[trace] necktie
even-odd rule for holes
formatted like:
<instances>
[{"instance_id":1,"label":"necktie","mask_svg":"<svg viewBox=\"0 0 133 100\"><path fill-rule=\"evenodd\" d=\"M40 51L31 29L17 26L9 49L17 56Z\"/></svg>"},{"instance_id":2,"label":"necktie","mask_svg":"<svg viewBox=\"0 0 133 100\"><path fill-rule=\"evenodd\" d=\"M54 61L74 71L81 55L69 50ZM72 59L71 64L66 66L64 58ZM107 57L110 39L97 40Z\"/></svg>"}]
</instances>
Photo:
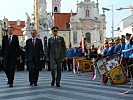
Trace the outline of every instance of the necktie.
<instances>
[{"instance_id":1,"label":"necktie","mask_svg":"<svg viewBox=\"0 0 133 100\"><path fill-rule=\"evenodd\" d=\"M9 45L11 44L11 37L10 35L8 39Z\"/></svg>"},{"instance_id":2,"label":"necktie","mask_svg":"<svg viewBox=\"0 0 133 100\"><path fill-rule=\"evenodd\" d=\"M34 40L34 37L32 42L34 47L35 43L35 39Z\"/></svg>"},{"instance_id":3,"label":"necktie","mask_svg":"<svg viewBox=\"0 0 133 100\"><path fill-rule=\"evenodd\" d=\"M54 36L54 43L56 47L57 45L57 38L58 37Z\"/></svg>"},{"instance_id":4,"label":"necktie","mask_svg":"<svg viewBox=\"0 0 133 100\"><path fill-rule=\"evenodd\" d=\"M56 36L54 36L55 42L56 40Z\"/></svg>"}]
</instances>

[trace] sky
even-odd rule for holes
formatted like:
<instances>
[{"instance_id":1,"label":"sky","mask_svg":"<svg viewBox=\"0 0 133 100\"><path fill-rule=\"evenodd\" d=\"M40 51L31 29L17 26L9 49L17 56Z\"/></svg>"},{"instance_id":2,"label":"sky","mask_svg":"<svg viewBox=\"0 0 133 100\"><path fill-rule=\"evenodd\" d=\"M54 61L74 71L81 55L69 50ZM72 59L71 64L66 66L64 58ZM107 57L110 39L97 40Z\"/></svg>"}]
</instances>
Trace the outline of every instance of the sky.
<instances>
[{"instance_id":1,"label":"sky","mask_svg":"<svg viewBox=\"0 0 133 100\"><path fill-rule=\"evenodd\" d=\"M34 0L0 0L0 19L1 21L4 17L4 16L10 20L10 21L19 19L21 20L25 20L26 16L25 18L25 13L26 11L29 15L33 13L33 4ZM102 14L102 7L105 7L111 9L112 4L113 5L114 19L114 30L116 30L121 20L131 15L131 10L127 9L129 10L124 10L120 11L114 10L121 7L129 7L131 4L133 7L133 0L99 0L99 6L100 14ZM76 12L77 5L76 7L77 0L62 0L61 7L61 12L70 12L72 10L74 12ZM111 11L107 11L105 12L106 16L107 28L106 26L107 31L106 34L107 32L107 37L110 37L111 35L112 13ZM50 12L51 12L51 7L52 9L51 4L52 0L46 0L48 4L47 5L47 11ZM118 32L114 33L117 37ZM78 0L80 2L85 0ZM95 1L95 2L98 0L92 0L90 1Z\"/></svg>"}]
</instances>

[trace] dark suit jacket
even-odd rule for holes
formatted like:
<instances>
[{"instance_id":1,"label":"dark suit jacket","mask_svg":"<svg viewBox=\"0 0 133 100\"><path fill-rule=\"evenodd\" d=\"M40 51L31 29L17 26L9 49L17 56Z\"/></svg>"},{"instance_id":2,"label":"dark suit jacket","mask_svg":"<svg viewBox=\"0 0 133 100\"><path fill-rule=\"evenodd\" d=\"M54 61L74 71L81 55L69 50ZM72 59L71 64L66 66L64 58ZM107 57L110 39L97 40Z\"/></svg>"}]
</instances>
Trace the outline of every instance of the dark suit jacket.
<instances>
[{"instance_id":1,"label":"dark suit jacket","mask_svg":"<svg viewBox=\"0 0 133 100\"><path fill-rule=\"evenodd\" d=\"M32 37L30 40L29 38L26 42L26 49L25 47L26 51L26 59L29 61L34 61L32 60L36 61L40 61L40 58L44 57L43 56L43 45L41 39L37 38L36 37L35 44L34 46L32 42Z\"/></svg>"},{"instance_id":2,"label":"dark suit jacket","mask_svg":"<svg viewBox=\"0 0 133 100\"><path fill-rule=\"evenodd\" d=\"M9 61L9 60L13 62L16 62L17 58L17 57L19 54L19 44L18 37L14 35L13 34L12 41L10 44L10 46L8 40L8 35L5 36L3 36L2 45L2 56L3 56L5 61Z\"/></svg>"},{"instance_id":3,"label":"dark suit jacket","mask_svg":"<svg viewBox=\"0 0 133 100\"><path fill-rule=\"evenodd\" d=\"M48 56L49 58L58 59L64 59L62 58L66 57L66 47L65 42L63 37L59 36L58 35L56 42L55 41L54 37L49 38L48 43Z\"/></svg>"}]
</instances>

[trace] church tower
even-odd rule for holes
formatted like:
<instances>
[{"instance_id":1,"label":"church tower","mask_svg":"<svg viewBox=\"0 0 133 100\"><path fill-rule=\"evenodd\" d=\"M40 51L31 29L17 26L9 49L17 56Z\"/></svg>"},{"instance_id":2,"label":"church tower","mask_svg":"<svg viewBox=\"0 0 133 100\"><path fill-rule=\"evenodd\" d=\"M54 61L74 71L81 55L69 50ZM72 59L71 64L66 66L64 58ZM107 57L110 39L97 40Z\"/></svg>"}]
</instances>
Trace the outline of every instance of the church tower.
<instances>
[{"instance_id":1,"label":"church tower","mask_svg":"<svg viewBox=\"0 0 133 100\"><path fill-rule=\"evenodd\" d=\"M61 13L61 0L52 0L52 13Z\"/></svg>"}]
</instances>

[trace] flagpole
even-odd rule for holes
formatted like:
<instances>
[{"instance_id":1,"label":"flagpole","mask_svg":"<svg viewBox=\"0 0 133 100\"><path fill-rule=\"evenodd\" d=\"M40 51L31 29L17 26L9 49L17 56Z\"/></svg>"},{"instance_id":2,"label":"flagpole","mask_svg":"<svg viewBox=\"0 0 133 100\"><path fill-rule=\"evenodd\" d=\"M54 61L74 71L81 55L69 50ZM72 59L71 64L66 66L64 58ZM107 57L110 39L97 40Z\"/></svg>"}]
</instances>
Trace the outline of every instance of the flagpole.
<instances>
[{"instance_id":1,"label":"flagpole","mask_svg":"<svg viewBox=\"0 0 133 100\"><path fill-rule=\"evenodd\" d=\"M38 0L35 0L35 19L36 31L39 32L39 22L38 9Z\"/></svg>"}]
</instances>

